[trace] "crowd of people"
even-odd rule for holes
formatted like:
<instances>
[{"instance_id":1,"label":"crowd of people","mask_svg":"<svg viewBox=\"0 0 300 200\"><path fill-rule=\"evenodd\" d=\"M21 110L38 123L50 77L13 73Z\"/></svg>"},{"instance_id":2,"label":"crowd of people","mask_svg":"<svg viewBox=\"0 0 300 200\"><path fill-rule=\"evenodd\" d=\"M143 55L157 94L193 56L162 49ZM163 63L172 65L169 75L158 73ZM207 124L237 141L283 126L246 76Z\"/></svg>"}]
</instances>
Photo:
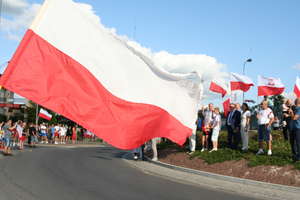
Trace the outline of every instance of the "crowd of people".
<instances>
[{"instance_id":1,"label":"crowd of people","mask_svg":"<svg viewBox=\"0 0 300 200\"><path fill-rule=\"evenodd\" d=\"M280 116L274 114L272 107L267 99L261 102L259 109L254 110L251 112L247 103L240 104L236 103L231 103L229 112L223 121L227 131L227 147L233 149L240 149L243 151L248 151L249 147L249 132L251 119L255 119L257 121L258 145L258 150L256 154L260 155L265 153L265 142L267 146L267 155L272 156L272 130L282 129L283 135L285 140L289 140L291 146L292 156L294 161L300 161L300 98L297 98L293 104L291 100L287 99L283 103ZM218 140L220 132L222 126L222 122L219 108L215 107L211 102L207 107L200 110L198 114L198 118L196 122L197 126L197 130L202 132L202 137L201 141L202 147L201 152L207 151L212 152L218 150ZM255 118L252 117L254 114Z\"/></svg>"},{"instance_id":2,"label":"crowd of people","mask_svg":"<svg viewBox=\"0 0 300 200\"><path fill-rule=\"evenodd\" d=\"M79 127L80 126L69 126L62 124L57 124L49 125L45 123L42 123L39 125L32 123L27 124L27 123L20 120L13 123L11 119L6 122L0 122L0 148L3 149L3 155L12 155L12 150L15 149L24 150L24 142L30 147L36 147L36 144L40 143L41 144L76 144L80 136L83 140L94 141L96 138L94 134L89 131Z\"/></svg>"}]
</instances>

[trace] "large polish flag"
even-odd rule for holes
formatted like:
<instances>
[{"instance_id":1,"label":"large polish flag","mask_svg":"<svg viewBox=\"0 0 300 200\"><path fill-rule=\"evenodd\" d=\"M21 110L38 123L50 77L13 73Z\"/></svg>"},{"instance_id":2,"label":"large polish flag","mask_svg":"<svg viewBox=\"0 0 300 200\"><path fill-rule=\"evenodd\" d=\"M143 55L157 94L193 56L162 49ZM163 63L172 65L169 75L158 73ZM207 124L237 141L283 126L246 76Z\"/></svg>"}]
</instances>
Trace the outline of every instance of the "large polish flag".
<instances>
[{"instance_id":1,"label":"large polish flag","mask_svg":"<svg viewBox=\"0 0 300 200\"><path fill-rule=\"evenodd\" d=\"M296 82L294 88L294 92L298 99L299 97L300 99L300 80L298 76L296 79Z\"/></svg>"},{"instance_id":2,"label":"large polish flag","mask_svg":"<svg viewBox=\"0 0 300 200\"><path fill-rule=\"evenodd\" d=\"M51 120L52 119L52 115L46 110L41 108L39 113L39 117L43 118L47 120Z\"/></svg>"},{"instance_id":3,"label":"large polish flag","mask_svg":"<svg viewBox=\"0 0 300 200\"><path fill-rule=\"evenodd\" d=\"M195 127L194 122L197 117L197 106L199 102L196 96L197 84L188 79L191 74L178 76L161 70L152 64L151 60L130 47L121 39L99 24L95 23L94 18L77 4L71 0L46 0L36 18L24 37L1 79L0 84L6 88L64 116L76 122L114 146L123 149L131 149L137 147L153 138L164 137L182 145Z\"/></svg>"},{"instance_id":4,"label":"large polish flag","mask_svg":"<svg viewBox=\"0 0 300 200\"><path fill-rule=\"evenodd\" d=\"M231 73L231 79L230 83L231 91L238 90L242 90L240 91L247 92L250 88L252 86L254 86L254 84L252 80L249 77L242 75L234 73Z\"/></svg>"},{"instance_id":5,"label":"large polish flag","mask_svg":"<svg viewBox=\"0 0 300 200\"><path fill-rule=\"evenodd\" d=\"M258 96L263 96L278 95L282 94L285 88L283 84L279 78L267 77L262 76L258 76Z\"/></svg>"}]
</instances>

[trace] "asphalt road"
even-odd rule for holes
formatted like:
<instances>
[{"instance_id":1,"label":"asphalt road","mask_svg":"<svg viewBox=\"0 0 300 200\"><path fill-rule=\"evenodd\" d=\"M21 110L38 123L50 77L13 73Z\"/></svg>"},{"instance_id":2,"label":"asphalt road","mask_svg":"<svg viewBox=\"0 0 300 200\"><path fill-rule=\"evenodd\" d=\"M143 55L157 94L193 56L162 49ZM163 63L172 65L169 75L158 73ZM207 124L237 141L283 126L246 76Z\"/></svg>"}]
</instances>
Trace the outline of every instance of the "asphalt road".
<instances>
[{"instance_id":1,"label":"asphalt road","mask_svg":"<svg viewBox=\"0 0 300 200\"><path fill-rule=\"evenodd\" d=\"M196 200L242 200L251 199L232 194L214 191L204 188L195 187L174 182L161 178L145 174L137 169L133 168L121 159L123 152L110 148L70 148L66 149L60 148L39 148L35 149L31 152L25 151L11 157L0 158L0 200L66 200L152 200L189 200L187 199Z\"/></svg>"}]
</instances>

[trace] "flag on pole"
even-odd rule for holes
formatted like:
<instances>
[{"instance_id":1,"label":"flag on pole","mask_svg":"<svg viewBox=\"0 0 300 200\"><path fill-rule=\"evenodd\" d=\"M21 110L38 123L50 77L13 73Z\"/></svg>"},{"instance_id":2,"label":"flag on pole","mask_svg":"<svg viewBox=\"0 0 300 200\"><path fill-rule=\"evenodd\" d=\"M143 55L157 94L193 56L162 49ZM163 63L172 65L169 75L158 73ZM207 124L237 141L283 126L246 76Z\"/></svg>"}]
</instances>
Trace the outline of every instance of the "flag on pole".
<instances>
[{"instance_id":1,"label":"flag on pole","mask_svg":"<svg viewBox=\"0 0 300 200\"><path fill-rule=\"evenodd\" d=\"M222 95L222 99L227 93L227 91L221 86L213 81L212 81L210 85L210 88L209 89L213 92L219 93Z\"/></svg>"},{"instance_id":2,"label":"flag on pole","mask_svg":"<svg viewBox=\"0 0 300 200\"><path fill-rule=\"evenodd\" d=\"M43 118L50 121L52 119L52 115L49 113L48 112L48 111L42 108L41 108L39 113L39 117Z\"/></svg>"},{"instance_id":3,"label":"flag on pole","mask_svg":"<svg viewBox=\"0 0 300 200\"><path fill-rule=\"evenodd\" d=\"M224 115L226 118L230 110L230 102L231 104L230 99L229 97L227 100L223 102L223 105Z\"/></svg>"},{"instance_id":4,"label":"flag on pole","mask_svg":"<svg viewBox=\"0 0 300 200\"><path fill-rule=\"evenodd\" d=\"M254 84L252 80L249 77L242 75L234 73L231 73L231 79L230 83L231 91L238 90L242 90L240 91L247 92L250 88L252 86L254 86Z\"/></svg>"},{"instance_id":5,"label":"flag on pole","mask_svg":"<svg viewBox=\"0 0 300 200\"><path fill-rule=\"evenodd\" d=\"M298 99L299 97L300 99L300 80L298 76L297 75L296 82L294 88L294 92Z\"/></svg>"},{"instance_id":6,"label":"flag on pole","mask_svg":"<svg viewBox=\"0 0 300 200\"><path fill-rule=\"evenodd\" d=\"M283 84L279 78L267 77L262 76L258 76L258 96L263 96L278 95L282 94L285 88Z\"/></svg>"},{"instance_id":7,"label":"flag on pole","mask_svg":"<svg viewBox=\"0 0 300 200\"><path fill-rule=\"evenodd\" d=\"M124 41L94 20L90 13L71 0L45 0L42 8L27 32L8 66L0 80L0 85L43 106L56 112L81 125L112 145L122 149L134 149L155 137L165 137L179 144L185 143L187 137L191 136L197 114L198 99L192 94L199 94L198 86L187 77L195 76L195 72L185 76L168 73L155 66L150 59L132 48Z\"/></svg>"}]
</instances>

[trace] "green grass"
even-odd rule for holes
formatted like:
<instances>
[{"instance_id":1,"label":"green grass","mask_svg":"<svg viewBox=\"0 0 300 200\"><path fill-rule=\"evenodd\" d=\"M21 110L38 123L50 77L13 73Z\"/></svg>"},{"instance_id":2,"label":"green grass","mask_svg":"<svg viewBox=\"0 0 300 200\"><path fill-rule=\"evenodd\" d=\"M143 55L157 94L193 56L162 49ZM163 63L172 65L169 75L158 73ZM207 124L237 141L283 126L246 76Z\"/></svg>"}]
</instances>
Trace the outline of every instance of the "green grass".
<instances>
[{"instance_id":1,"label":"green grass","mask_svg":"<svg viewBox=\"0 0 300 200\"><path fill-rule=\"evenodd\" d=\"M200 133L197 136L197 150L191 155L190 159L200 158L209 164L220 163L225 161L238 160L244 159L248 161L248 165L251 167L263 165L281 166L288 165L293 165L296 169L300 170L300 162L294 163L291 157L291 151L290 147L289 142L284 141L281 131L272 131L273 141L273 146L272 150L273 154L272 156L262 155L257 156L256 153L258 149L257 132L255 131L250 132L249 145L249 149L246 153L239 150L233 150L226 147L227 131L221 131L219 141L219 151L210 153L208 151L202 152L200 150L202 145L198 143L201 139ZM170 148L176 148L181 151L185 150L177 146L169 141L161 143L158 147L159 149Z\"/></svg>"}]
</instances>

